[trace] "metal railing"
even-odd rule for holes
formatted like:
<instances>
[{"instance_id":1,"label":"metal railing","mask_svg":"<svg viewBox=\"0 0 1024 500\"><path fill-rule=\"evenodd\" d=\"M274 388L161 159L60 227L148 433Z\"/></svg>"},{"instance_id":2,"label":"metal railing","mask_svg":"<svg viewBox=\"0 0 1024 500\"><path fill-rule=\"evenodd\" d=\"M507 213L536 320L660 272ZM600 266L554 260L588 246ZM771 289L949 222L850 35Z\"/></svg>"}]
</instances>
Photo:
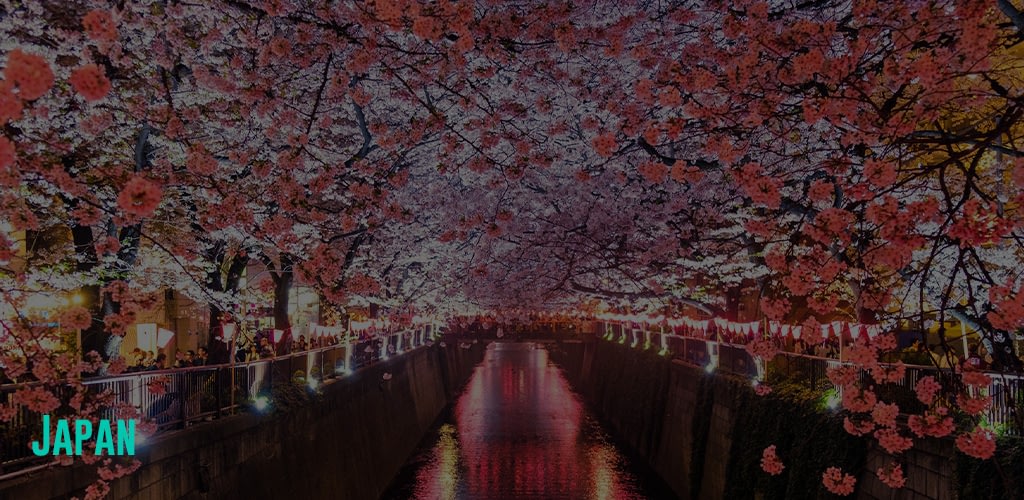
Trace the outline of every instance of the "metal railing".
<instances>
[{"instance_id":1,"label":"metal railing","mask_svg":"<svg viewBox=\"0 0 1024 500\"><path fill-rule=\"evenodd\" d=\"M616 323L606 323L598 327L598 334L606 339L638 348L652 349L678 360L710 370L721 370L738 375L752 377L758 375L757 362L743 344L732 344L704 338L683 336L667 332L646 330ZM991 379L989 387L982 392L992 397L992 405L983 416L984 421L1001 433L1011 435L1024 435L1024 376L986 371ZM779 376L805 385L811 390L823 392L833 387L827 376L827 369L851 363L837 359L782 351L766 364L764 371L771 376ZM932 366L906 365L903 377L893 382L875 385L875 391L886 401L898 403L906 411L919 411L925 408L917 399L914 390L918 381L925 376L934 376L937 380L954 375L950 369L942 369ZM861 373L865 381L872 376L867 373Z\"/></svg>"},{"instance_id":2,"label":"metal railing","mask_svg":"<svg viewBox=\"0 0 1024 500\"><path fill-rule=\"evenodd\" d=\"M108 394L109 406L100 411L99 418L114 418L119 405L134 407L143 418L151 419L160 431L184 428L196 423L235 413L263 396L268 397L275 386L285 384L319 382L340 376L393 355L401 354L427 344L433 335L428 326L361 340L353 339L351 343L334 345L254 361L128 373L84 379L82 383L90 395ZM18 405L12 420L0 427L0 479L10 478L29 467L46 462L46 457L36 457L29 448L29 443L39 438L42 423L40 414ZM34 383L0 385L0 405L10 405L12 396L19 388L40 384ZM61 394L62 386L52 389L62 402L67 402L72 394ZM162 388L156 391L151 390L151 386Z\"/></svg>"}]
</instances>

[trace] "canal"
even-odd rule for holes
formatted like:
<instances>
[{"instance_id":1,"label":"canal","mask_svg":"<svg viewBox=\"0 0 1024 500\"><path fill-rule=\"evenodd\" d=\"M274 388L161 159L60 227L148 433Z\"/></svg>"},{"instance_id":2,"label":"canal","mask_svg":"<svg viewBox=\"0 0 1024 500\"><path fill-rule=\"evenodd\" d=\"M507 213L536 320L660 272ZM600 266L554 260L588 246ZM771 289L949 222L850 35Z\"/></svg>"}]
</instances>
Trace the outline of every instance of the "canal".
<instances>
[{"instance_id":1,"label":"canal","mask_svg":"<svg viewBox=\"0 0 1024 500\"><path fill-rule=\"evenodd\" d=\"M476 369L466 387L441 424L427 437L382 498L435 500L462 499L673 499L675 495L651 471L619 449L569 385L557 366L551 363L544 347L530 343L496 343L489 346L483 362Z\"/></svg>"}]
</instances>

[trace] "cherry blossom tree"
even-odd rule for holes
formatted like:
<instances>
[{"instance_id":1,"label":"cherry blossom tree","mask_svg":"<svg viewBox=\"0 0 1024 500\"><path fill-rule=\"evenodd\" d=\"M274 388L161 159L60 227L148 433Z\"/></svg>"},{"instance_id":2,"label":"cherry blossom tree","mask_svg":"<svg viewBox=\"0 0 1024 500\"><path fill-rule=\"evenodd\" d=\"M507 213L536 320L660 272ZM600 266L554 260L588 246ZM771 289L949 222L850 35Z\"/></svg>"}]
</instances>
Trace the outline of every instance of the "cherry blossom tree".
<instances>
[{"instance_id":1,"label":"cherry blossom tree","mask_svg":"<svg viewBox=\"0 0 1024 500\"><path fill-rule=\"evenodd\" d=\"M758 294L761 316L811 326L838 318L925 331L935 321L944 354L959 333L943 329L951 318L977 330L1001 371L1022 370L1012 340L1024 323L1021 257L1020 39L1024 16L1013 2L931 1L893 4L870 1L606 2L584 3L384 0L340 3L288 0L191 3L152 1L111 4L84 1L5 4L0 8L0 224L0 293L12 312L25 310L33 294L82 294L84 301L59 313L84 331L82 353L65 352L28 312L5 321L0 351L4 377L21 382L28 371L47 388L18 396L36 411L53 407L53 388L85 371L118 370L117 340L160 289L170 288L209 305L211 338L248 292L239 286L247 264L260 261L268 271L276 322L288 328L288 297L297 275L338 306L357 296L388 307L562 309L602 299L688 305L709 314L728 310L728 296ZM918 399L927 409L909 416L915 437L955 435L960 449L977 457L991 456L991 432L974 424L987 402L974 396L983 381L969 371L918 384ZM895 457L912 444L892 416L910 411L883 400L856 375L863 369L881 386L899 373L878 361L896 345L888 334L853 347L856 368L831 374L843 391L851 432L872 436ZM853 491L852 476L832 468L822 478L832 492ZM19 257L9 236L18 233L46 249ZM895 462L877 473L889 485L903 484L903 471ZM967 429L951 426L950 411L973 417Z\"/></svg>"}]
</instances>

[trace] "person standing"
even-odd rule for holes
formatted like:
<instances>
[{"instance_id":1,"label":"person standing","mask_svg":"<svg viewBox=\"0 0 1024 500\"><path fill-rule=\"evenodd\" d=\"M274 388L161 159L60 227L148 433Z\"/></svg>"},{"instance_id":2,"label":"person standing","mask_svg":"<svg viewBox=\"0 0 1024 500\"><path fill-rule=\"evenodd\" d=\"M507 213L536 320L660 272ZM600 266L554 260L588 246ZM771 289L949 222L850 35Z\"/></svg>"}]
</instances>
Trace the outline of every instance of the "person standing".
<instances>
[{"instance_id":1,"label":"person standing","mask_svg":"<svg viewBox=\"0 0 1024 500\"><path fill-rule=\"evenodd\" d=\"M194 366L204 366L208 364L208 359L209 355L208 350L204 347L199 347L198 352L194 361Z\"/></svg>"}]
</instances>

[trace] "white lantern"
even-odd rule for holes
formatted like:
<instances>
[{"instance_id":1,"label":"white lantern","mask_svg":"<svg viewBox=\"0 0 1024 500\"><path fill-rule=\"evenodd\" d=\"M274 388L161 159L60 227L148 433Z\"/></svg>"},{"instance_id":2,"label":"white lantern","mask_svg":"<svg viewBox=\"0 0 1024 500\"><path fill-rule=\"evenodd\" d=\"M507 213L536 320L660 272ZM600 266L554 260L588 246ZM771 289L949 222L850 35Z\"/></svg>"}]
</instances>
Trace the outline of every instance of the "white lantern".
<instances>
[{"instance_id":1,"label":"white lantern","mask_svg":"<svg viewBox=\"0 0 1024 500\"><path fill-rule=\"evenodd\" d=\"M840 321L835 321L831 323L834 334L838 337L842 337L843 326L844 322Z\"/></svg>"},{"instance_id":2,"label":"white lantern","mask_svg":"<svg viewBox=\"0 0 1024 500\"><path fill-rule=\"evenodd\" d=\"M157 333L157 343L158 347L162 349L165 348L170 341L174 337L174 332L166 329L160 328Z\"/></svg>"},{"instance_id":3,"label":"white lantern","mask_svg":"<svg viewBox=\"0 0 1024 500\"><path fill-rule=\"evenodd\" d=\"M145 324L136 324L137 343L139 347L146 351L155 350L157 343L157 325L154 323L149 323Z\"/></svg>"},{"instance_id":4,"label":"white lantern","mask_svg":"<svg viewBox=\"0 0 1024 500\"><path fill-rule=\"evenodd\" d=\"M849 326L851 334L851 336L855 339L859 338L860 333L861 331L862 325L854 323L850 323Z\"/></svg>"},{"instance_id":5,"label":"white lantern","mask_svg":"<svg viewBox=\"0 0 1024 500\"><path fill-rule=\"evenodd\" d=\"M236 328L236 324L232 323L226 323L222 325L222 338L224 342L230 342L234 335Z\"/></svg>"}]
</instances>

